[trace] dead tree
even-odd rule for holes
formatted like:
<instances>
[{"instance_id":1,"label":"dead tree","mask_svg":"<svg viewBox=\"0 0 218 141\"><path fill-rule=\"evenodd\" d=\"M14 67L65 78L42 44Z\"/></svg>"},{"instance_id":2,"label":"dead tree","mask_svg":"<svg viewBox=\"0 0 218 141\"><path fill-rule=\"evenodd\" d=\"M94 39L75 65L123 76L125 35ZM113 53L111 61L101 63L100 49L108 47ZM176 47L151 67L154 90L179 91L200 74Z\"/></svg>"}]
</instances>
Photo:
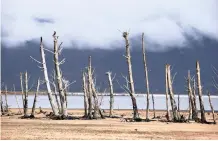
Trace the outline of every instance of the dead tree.
<instances>
[{"instance_id":1,"label":"dead tree","mask_svg":"<svg viewBox=\"0 0 218 141\"><path fill-rule=\"evenodd\" d=\"M174 97L174 95L172 86L171 73L170 66L168 63L167 66L168 70L167 68L167 75L168 73L167 77L168 83L169 92L171 104L173 115L173 121L178 121L179 120L177 108L176 103Z\"/></svg>"},{"instance_id":2,"label":"dead tree","mask_svg":"<svg viewBox=\"0 0 218 141\"><path fill-rule=\"evenodd\" d=\"M197 86L199 98L200 107L201 115L201 121L202 123L206 123L206 120L204 106L202 96L202 88L201 84L200 71L199 61L197 61L196 64L196 68L197 82Z\"/></svg>"},{"instance_id":3,"label":"dead tree","mask_svg":"<svg viewBox=\"0 0 218 141\"><path fill-rule=\"evenodd\" d=\"M91 80L92 83L91 83L93 95L94 101L94 110L93 117L94 119L98 118L98 112L100 116L100 117L104 119L105 118L101 111L101 108L100 108L102 101L99 101L98 93L95 87L97 86L95 84L97 83L94 83L93 75L94 71L92 74L92 80L91 78L92 82Z\"/></svg>"},{"instance_id":4,"label":"dead tree","mask_svg":"<svg viewBox=\"0 0 218 141\"><path fill-rule=\"evenodd\" d=\"M218 83L216 79L218 79L218 71L213 65L212 68L213 72L215 75L215 77L213 77L213 83L214 87L218 90Z\"/></svg>"},{"instance_id":5,"label":"dead tree","mask_svg":"<svg viewBox=\"0 0 218 141\"><path fill-rule=\"evenodd\" d=\"M212 112L214 124L216 124L215 116L213 107L210 96L210 92L208 90L208 97L210 105Z\"/></svg>"},{"instance_id":6,"label":"dead tree","mask_svg":"<svg viewBox=\"0 0 218 141\"><path fill-rule=\"evenodd\" d=\"M64 92L66 104L66 108L68 103L67 100L67 95L69 83L69 81L64 78L62 78L62 80L64 88Z\"/></svg>"},{"instance_id":7,"label":"dead tree","mask_svg":"<svg viewBox=\"0 0 218 141\"><path fill-rule=\"evenodd\" d=\"M146 82L147 94L147 99L146 114L146 120L149 120L149 93L150 95L149 89L149 85L148 74L148 70L147 66L146 57L144 43L144 33L142 33L142 49L143 57L144 69Z\"/></svg>"},{"instance_id":8,"label":"dead tree","mask_svg":"<svg viewBox=\"0 0 218 141\"><path fill-rule=\"evenodd\" d=\"M193 114L191 102L190 96L188 99L189 103L189 115L188 119L190 120L194 119L192 117Z\"/></svg>"},{"instance_id":9,"label":"dead tree","mask_svg":"<svg viewBox=\"0 0 218 141\"><path fill-rule=\"evenodd\" d=\"M9 106L8 108L7 94L7 86L5 84L5 111L6 113L9 112L9 108L8 110Z\"/></svg>"},{"instance_id":10,"label":"dead tree","mask_svg":"<svg viewBox=\"0 0 218 141\"><path fill-rule=\"evenodd\" d=\"M34 118L35 116L35 110L37 98L39 91L40 83L40 79L38 79L37 86L37 91L36 91L33 103L32 110L30 117Z\"/></svg>"},{"instance_id":11,"label":"dead tree","mask_svg":"<svg viewBox=\"0 0 218 141\"><path fill-rule=\"evenodd\" d=\"M188 82L188 89L189 103L190 106L188 107L192 110L190 114L192 114L192 119L197 120L198 116L197 115L197 110L196 103L195 99L196 101L195 97L195 93L196 92L192 91L191 81L190 70L188 72L187 84Z\"/></svg>"},{"instance_id":12,"label":"dead tree","mask_svg":"<svg viewBox=\"0 0 218 141\"><path fill-rule=\"evenodd\" d=\"M91 86L92 80L92 73L91 60L91 56L89 56L89 60L88 71L88 102L89 106L88 113L88 118L91 119L92 119L92 107L93 109L92 105L93 107L92 102L92 96L93 96L92 92L93 94L92 89L92 84Z\"/></svg>"},{"instance_id":13,"label":"dead tree","mask_svg":"<svg viewBox=\"0 0 218 141\"><path fill-rule=\"evenodd\" d=\"M94 109L93 118L95 119L99 118L97 116L98 111L99 113L100 108L98 104L98 97L95 87L93 80L92 78L91 81L91 85L92 89L91 87L92 91L94 100Z\"/></svg>"},{"instance_id":14,"label":"dead tree","mask_svg":"<svg viewBox=\"0 0 218 141\"><path fill-rule=\"evenodd\" d=\"M82 75L83 85L82 86L84 94L84 117L88 117L88 103L87 90L86 76L85 72L83 70Z\"/></svg>"},{"instance_id":15,"label":"dead tree","mask_svg":"<svg viewBox=\"0 0 218 141\"><path fill-rule=\"evenodd\" d=\"M106 72L107 77L108 75L108 80L110 91L110 111L109 116L112 117L113 115L114 101L114 97L113 84L113 80L115 77L115 75L112 79L111 76L111 72Z\"/></svg>"},{"instance_id":16,"label":"dead tree","mask_svg":"<svg viewBox=\"0 0 218 141\"><path fill-rule=\"evenodd\" d=\"M60 65L64 63L65 61L65 59L63 59L63 60L59 62L59 53L60 55L62 48L61 50L59 46L58 48L58 36L56 36L56 32L55 31L53 35L54 41L54 60L55 70L58 87L58 90L61 97L60 100L61 101L62 113L61 113L63 118L66 118L68 116L67 109L67 104L65 95L64 90L63 84L62 81L62 76L60 68Z\"/></svg>"},{"instance_id":17,"label":"dead tree","mask_svg":"<svg viewBox=\"0 0 218 141\"><path fill-rule=\"evenodd\" d=\"M43 66L38 68L44 69L43 70L44 76L44 78L46 85L48 95L48 99L49 99L52 110L54 115L56 116L60 115L58 113L57 106L55 104L54 99L52 95L52 92L49 79L48 76L47 66L46 64L45 53L44 51L45 49L43 45L42 36L40 39L40 50L41 58L41 62L37 60L30 56L31 58L41 65Z\"/></svg>"},{"instance_id":18,"label":"dead tree","mask_svg":"<svg viewBox=\"0 0 218 141\"><path fill-rule=\"evenodd\" d=\"M24 112L24 94L23 81L23 75L24 74L20 73L20 77L21 89L22 95L21 93L22 97L23 110Z\"/></svg>"},{"instance_id":19,"label":"dead tree","mask_svg":"<svg viewBox=\"0 0 218 141\"><path fill-rule=\"evenodd\" d=\"M168 73L168 65L166 65L165 68L165 80L166 94L166 103L167 113L166 117L169 122L170 118L170 114L169 107L168 96L169 92L168 83L168 76L167 78L168 74L167 71Z\"/></svg>"},{"instance_id":20,"label":"dead tree","mask_svg":"<svg viewBox=\"0 0 218 141\"><path fill-rule=\"evenodd\" d=\"M196 112L196 118L198 118L198 112L196 98L196 85L195 78L193 78L193 87L192 85L193 93L193 99ZM194 119L195 119L195 118L194 117Z\"/></svg>"},{"instance_id":21,"label":"dead tree","mask_svg":"<svg viewBox=\"0 0 218 141\"><path fill-rule=\"evenodd\" d=\"M59 113L61 113L61 109L62 109L60 106L60 101L59 103L57 92L56 81L55 70L53 73L53 80L52 84L54 88L54 92L55 98L58 108Z\"/></svg>"},{"instance_id":22,"label":"dead tree","mask_svg":"<svg viewBox=\"0 0 218 141\"><path fill-rule=\"evenodd\" d=\"M20 114L21 112L19 104L16 93L15 86L13 83L14 96L15 94L16 101L19 111Z\"/></svg>"},{"instance_id":23,"label":"dead tree","mask_svg":"<svg viewBox=\"0 0 218 141\"><path fill-rule=\"evenodd\" d=\"M123 32L123 38L125 39L126 49L126 55L125 57L127 62L128 68L128 81L129 85L127 86L129 86L128 90L132 101L133 111L133 119L139 119L139 115L138 111L137 104L135 96L134 81L133 82L132 66L131 62L130 47L128 37L129 33L125 32Z\"/></svg>"},{"instance_id":24,"label":"dead tree","mask_svg":"<svg viewBox=\"0 0 218 141\"><path fill-rule=\"evenodd\" d=\"M1 115L5 114L4 113L3 100L2 95L2 91L0 89L1 93Z\"/></svg>"},{"instance_id":25,"label":"dead tree","mask_svg":"<svg viewBox=\"0 0 218 141\"><path fill-rule=\"evenodd\" d=\"M24 83L25 85L24 98L24 117L29 117L27 111L28 113L28 90L29 92L28 87L28 75L26 70L25 75L25 79Z\"/></svg>"},{"instance_id":26,"label":"dead tree","mask_svg":"<svg viewBox=\"0 0 218 141\"><path fill-rule=\"evenodd\" d=\"M178 94L178 114L180 117L180 94Z\"/></svg>"},{"instance_id":27,"label":"dead tree","mask_svg":"<svg viewBox=\"0 0 218 141\"><path fill-rule=\"evenodd\" d=\"M156 118L156 112L155 107L154 94L152 92L152 97L153 109L153 118Z\"/></svg>"}]
</instances>

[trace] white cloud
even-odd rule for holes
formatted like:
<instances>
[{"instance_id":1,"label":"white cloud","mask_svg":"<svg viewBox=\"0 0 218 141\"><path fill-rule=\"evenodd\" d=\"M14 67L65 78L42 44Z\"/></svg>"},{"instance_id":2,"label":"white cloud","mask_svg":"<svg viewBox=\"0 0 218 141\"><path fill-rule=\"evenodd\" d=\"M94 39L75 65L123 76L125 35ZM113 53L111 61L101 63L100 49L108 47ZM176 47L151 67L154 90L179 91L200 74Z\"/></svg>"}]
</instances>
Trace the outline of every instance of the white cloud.
<instances>
[{"instance_id":1,"label":"white cloud","mask_svg":"<svg viewBox=\"0 0 218 141\"><path fill-rule=\"evenodd\" d=\"M181 47L186 43L186 38L184 37L184 33L188 34L196 39L198 39L197 35L193 32L192 28L199 30L202 34L218 40L218 0L151 0L104 0L45 0L2 0L2 31L8 36L3 36L1 40L9 46L16 46L20 43L24 43L26 40L39 39L41 35L44 39L44 41L47 45L52 46L52 36L54 29L60 37L60 41L63 41L65 46L72 47L72 41L75 41L81 47L92 47L111 48L110 44L116 41L123 41L121 34L118 30L125 31L130 29L130 37L141 34L143 31L149 42L153 42L160 45L164 48L176 46ZM49 19L53 23L40 23L35 19ZM181 24L183 26L179 26L177 23ZM147 47L152 50L152 48Z\"/></svg>"}]
</instances>

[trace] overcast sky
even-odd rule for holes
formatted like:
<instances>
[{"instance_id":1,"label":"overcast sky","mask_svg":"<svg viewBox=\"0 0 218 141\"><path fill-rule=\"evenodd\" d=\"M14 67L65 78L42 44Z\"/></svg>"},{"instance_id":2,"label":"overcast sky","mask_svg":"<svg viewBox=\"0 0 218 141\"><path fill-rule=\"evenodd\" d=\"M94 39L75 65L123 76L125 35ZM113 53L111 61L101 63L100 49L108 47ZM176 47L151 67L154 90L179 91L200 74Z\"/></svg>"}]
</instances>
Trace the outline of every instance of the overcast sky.
<instances>
[{"instance_id":1,"label":"overcast sky","mask_svg":"<svg viewBox=\"0 0 218 141\"><path fill-rule=\"evenodd\" d=\"M72 41L75 41L82 48L90 47L87 44L93 47L96 46L107 49L110 48L110 44L115 41L122 42L123 40L121 31L130 31L130 37L133 37L144 32L146 37L149 42L153 42L160 45L164 48L175 46L184 47L187 41L184 35L187 34L200 41L200 37L193 30L193 28L198 30L202 34L218 41L218 0L106 0L27 0L2 0L2 39L3 43L10 47L15 46L28 40L40 39L38 38L42 35L46 44L51 46L53 43L52 35L54 30L57 31L60 41L63 41L65 46L72 47Z\"/></svg>"}]
</instances>

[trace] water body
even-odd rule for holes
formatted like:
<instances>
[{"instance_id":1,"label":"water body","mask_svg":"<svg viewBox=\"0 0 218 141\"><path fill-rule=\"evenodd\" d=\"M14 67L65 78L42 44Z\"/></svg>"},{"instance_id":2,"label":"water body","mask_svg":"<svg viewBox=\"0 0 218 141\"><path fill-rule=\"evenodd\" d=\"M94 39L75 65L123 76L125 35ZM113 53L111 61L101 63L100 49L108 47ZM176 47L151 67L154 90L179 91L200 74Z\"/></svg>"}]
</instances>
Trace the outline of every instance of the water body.
<instances>
[{"instance_id":1,"label":"water body","mask_svg":"<svg viewBox=\"0 0 218 141\"><path fill-rule=\"evenodd\" d=\"M114 109L132 109L132 105L130 96L114 96ZM84 103L83 96L77 96L73 95L75 96L68 96L68 108L71 109L83 109L84 107ZM166 100L165 95L154 95L155 105L155 109L158 110L165 110L166 108ZM37 108L41 106L43 108L51 108L50 105L47 95L39 95L37 101L36 106ZM146 107L146 95L138 95L137 97L136 95L137 104L139 109L145 109ZM180 95L180 110L188 110L188 96L186 95ZM110 97L108 96L99 96L99 98L102 104L101 103L101 108L104 109L109 109L109 101ZM15 95L8 95L8 102L9 108L18 108L16 100ZM218 96L211 96L212 103L215 111L218 111ZM209 111L211 110L207 96L203 96L203 101L205 106L205 110ZM33 103L34 95L29 95L28 98L28 107L31 108ZM21 95L17 95L17 97L20 107L22 107L22 99ZM150 110L153 107L151 95L150 98ZM178 97L179 96L175 95L175 99L178 105ZM199 100L197 96L197 104L199 110ZM4 97L3 95L3 99L4 101ZM170 108L170 104L170 100L169 103Z\"/></svg>"}]
</instances>

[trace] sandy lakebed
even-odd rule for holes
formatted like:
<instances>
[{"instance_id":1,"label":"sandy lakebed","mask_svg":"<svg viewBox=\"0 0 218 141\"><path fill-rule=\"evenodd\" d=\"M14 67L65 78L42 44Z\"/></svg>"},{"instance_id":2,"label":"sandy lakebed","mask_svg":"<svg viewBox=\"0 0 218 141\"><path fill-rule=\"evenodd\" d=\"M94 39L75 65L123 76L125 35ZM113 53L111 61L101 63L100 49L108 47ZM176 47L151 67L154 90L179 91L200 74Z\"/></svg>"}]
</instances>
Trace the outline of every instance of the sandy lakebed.
<instances>
[{"instance_id":1,"label":"sandy lakebed","mask_svg":"<svg viewBox=\"0 0 218 141\"><path fill-rule=\"evenodd\" d=\"M133 140L152 139L199 139L197 140L206 139L218 139L218 124L214 125L214 124L187 123L180 123L162 122L157 119L153 121L149 122L122 122L122 120L118 118L114 119L110 118L94 120L51 120L46 118L45 114L41 113L39 115L39 109L36 109L36 115L37 119L18 119L22 115L4 116L1 117L1 139L14 140L27 139L39 139L37 140L46 139L78 139L76 140L85 139L102 139L100 140L109 139L129 139ZM122 115L125 117L131 117L132 113L132 110L115 110L115 115ZM68 110L69 114L75 116L83 116L83 110L74 110ZM161 119L164 119L165 111L156 111L156 116L160 116ZM212 114L206 113L207 120L212 122ZM141 118L145 118L145 110L139 110ZM17 113L19 109L10 109L12 113ZM153 118L153 113L154 112L150 111L150 118ZM218 113L215 113L216 120L218 123ZM50 112L50 109L42 109L45 111ZM181 113L187 117L187 113ZM109 113L107 110L105 114ZM29 108L29 113L31 110Z\"/></svg>"}]
</instances>

